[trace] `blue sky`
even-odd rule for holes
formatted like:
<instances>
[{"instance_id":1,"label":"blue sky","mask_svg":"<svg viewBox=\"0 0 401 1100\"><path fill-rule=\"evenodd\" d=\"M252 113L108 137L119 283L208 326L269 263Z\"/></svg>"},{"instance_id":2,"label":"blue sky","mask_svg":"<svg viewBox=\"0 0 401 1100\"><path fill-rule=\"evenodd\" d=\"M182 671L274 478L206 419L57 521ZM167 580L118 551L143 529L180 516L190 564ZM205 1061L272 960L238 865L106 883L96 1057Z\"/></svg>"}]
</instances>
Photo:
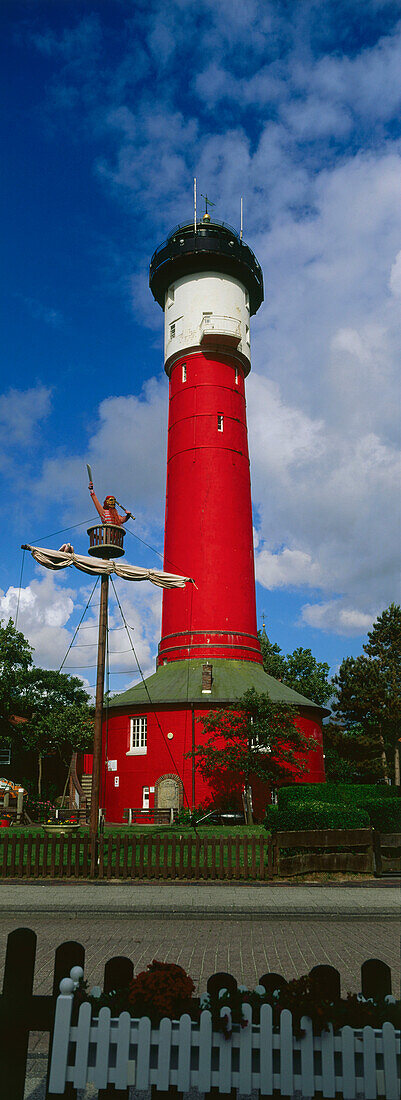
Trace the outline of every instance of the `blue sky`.
<instances>
[{"instance_id":1,"label":"blue sky","mask_svg":"<svg viewBox=\"0 0 401 1100\"><path fill-rule=\"evenodd\" d=\"M252 324L252 371L247 388L254 510L259 622L264 611L269 635L286 653L303 644L335 669L345 654L358 654L375 615L399 596L399 364L401 277L401 2L306 0L297 4L268 0L173 0L167 5L157 0L3 1L0 12L4 158L3 203L2 385L0 399L0 465L3 483L1 536L0 615L14 615L19 595L19 625L34 644L36 663L59 667L92 587L75 572L53 577L26 558L20 594L21 542L61 545L57 530L80 522L71 537L77 551L86 552L85 521L93 519L84 463L91 462L99 495L111 490L137 516L133 532L162 551L167 401L167 385L162 362L162 314L148 290L148 259L175 223L191 218L193 175L216 204L216 216L238 226L241 194L244 198L245 236L263 266L267 299ZM160 627L160 594L147 586L120 587L144 672L152 672ZM112 635L112 690L125 687L136 676L122 631ZM85 650L72 650L67 664L93 685L96 606L86 622ZM127 558L140 564L159 564L159 559L133 537L127 537ZM112 605L111 626L121 625Z\"/></svg>"}]
</instances>

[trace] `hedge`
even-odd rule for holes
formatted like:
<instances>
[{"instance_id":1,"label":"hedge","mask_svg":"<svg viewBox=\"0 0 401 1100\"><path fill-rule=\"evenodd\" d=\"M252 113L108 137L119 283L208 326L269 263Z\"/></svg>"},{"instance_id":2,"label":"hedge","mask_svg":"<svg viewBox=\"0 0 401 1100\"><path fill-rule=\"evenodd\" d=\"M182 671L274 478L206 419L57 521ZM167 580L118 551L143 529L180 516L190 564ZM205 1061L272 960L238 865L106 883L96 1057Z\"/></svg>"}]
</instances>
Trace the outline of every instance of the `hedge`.
<instances>
[{"instance_id":1,"label":"hedge","mask_svg":"<svg viewBox=\"0 0 401 1100\"><path fill-rule=\"evenodd\" d=\"M265 827L273 833L280 831L335 829L357 829L369 827L369 817L366 810L349 806L338 806L316 801L314 802L308 800L304 803L290 804L283 809L278 806L267 806L265 817Z\"/></svg>"},{"instance_id":2,"label":"hedge","mask_svg":"<svg viewBox=\"0 0 401 1100\"><path fill-rule=\"evenodd\" d=\"M338 805L349 805L363 807L372 801L389 799L394 800L398 798L397 788L393 786L368 784L337 784L325 783L323 784L298 784L280 788L278 794L278 804L281 809L287 808L290 804L307 803L309 800Z\"/></svg>"},{"instance_id":3,"label":"hedge","mask_svg":"<svg viewBox=\"0 0 401 1100\"><path fill-rule=\"evenodd\" d=\"M366 811L369 816L371 826L380 832L385 833L401 833L401 798L391 802L387 800L378 799L366 804Z\"/></svg>"}]
</instances>

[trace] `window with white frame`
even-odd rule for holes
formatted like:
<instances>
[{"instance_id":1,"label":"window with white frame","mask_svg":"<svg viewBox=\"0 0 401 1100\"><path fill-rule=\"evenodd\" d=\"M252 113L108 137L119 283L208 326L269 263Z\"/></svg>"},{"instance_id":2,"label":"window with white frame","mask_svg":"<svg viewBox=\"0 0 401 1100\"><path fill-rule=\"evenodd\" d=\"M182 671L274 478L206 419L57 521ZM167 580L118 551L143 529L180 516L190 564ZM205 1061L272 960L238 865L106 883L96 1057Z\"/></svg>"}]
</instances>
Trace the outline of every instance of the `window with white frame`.
<instances>
[{"instance_id":1,"label":"window with white frame","mask_svg":"<svg viewBox=\"0 0 401 1100\"><path fill-rule=\"evenodd\" d=\"M182 382L185 383L187 379L187 368L186 363L183 363L182 366Z\"/></svg>"},{"instance_id":2,"label":"window with white frame","mask_svg":"<svg viewBox=\"0 0 401 1100\"><path fill-rule=\"evenodd\" d=\"M134 717L130 719L130 745L129 752L133 754L145 754L147 751L147 717L141 717Z\"/></svg>"},{"instance_id":3,"label":"window with white frame","mask_svg":"<svg viewBox=\"0 0 401 1100\"><path fill-rule=\"evenodd\" d=\"M167 306L169 307L174 303L175 297L175 289L174 285L172 285L168 288L167 297Z\"/></svg>"},{"instance_id":4,"label":"window with white frame","mask_svg":"<svg viewBox=\"0 0 401 1100\"><path fill-rule=\"evenodd\" d=\"M223 414L217 414L217 428L219 432L223 432L224 428L224 421Z\"/></svg>"},{"instance_id":5,"label":"window with white frame","mask_svg":"<svg viewBox=\"0 0 401 1100\"><path fill-rule=\"evenodd\" d=\"M149 787L143 787L143 793L142 808L145 809L149 809L150 803L150 792Z\"/></svg>"},{"instance_id":6,"label":"window with white frame","mask_svg":"<svg viewBox=\"0 0 401 1100\"><path fill-rule=\"evenodd\" d=\"M11 761L11 748L3 746L0 750L0 765L10 765Z\"/></svg>"},{"instance_id":7,"label":"window with white frame","mask_svg":"<svg viewBox=\"0 0 401 1100\"><path fill-rule=\"evenodd\" d=\"M235 384L239 385L239 372L238 368L235 368Z\"/></svg>"},{"instance_id":8,"label":"window with white frame","mask_svg":"<svg viewBox=\"0 0 401 1100\"><path fill-rule=\"evenodd\" d=\"M271 746L260 740L259 734L256 733L250 737L250 747L251 751L259 753L271 753Z\"/></svg>"}]
</instances>

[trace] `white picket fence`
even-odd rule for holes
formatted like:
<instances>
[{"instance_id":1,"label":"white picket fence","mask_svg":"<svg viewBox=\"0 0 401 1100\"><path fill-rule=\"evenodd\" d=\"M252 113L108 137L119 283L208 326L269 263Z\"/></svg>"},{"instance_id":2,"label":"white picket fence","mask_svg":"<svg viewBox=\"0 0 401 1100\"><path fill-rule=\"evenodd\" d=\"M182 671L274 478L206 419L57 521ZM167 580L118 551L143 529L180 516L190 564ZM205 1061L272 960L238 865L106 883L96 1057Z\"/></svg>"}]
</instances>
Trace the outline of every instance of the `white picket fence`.
<instances>
[{"instance_id":1,"label":"white picket fence","mask_svg":"<svg viewBox=\"0 0 401 1100\"><path fill-rule=\"evenodd\" d=\"M100 1089L112 1084L119 1090L133 1084L140 1091L152 1085L163 1092L174 1086L182 1093L194 1088L205 1094L214 1086L223 1094L237 1088L239 1096L248 1096L252 1090L258 1090L262 1096L271 1096L274 1090L288 1097L298 1090L305 1097L314 1097L317 1092L328 1098L339 1094L347 1100L355 1100L358 1094L369 1100L381 1097L391 1100L399 1100L400 1033L388 1022L379 1031L367 1026L359 1031L347 1026L334 1036L332 1028L320 1036L313 1036L311 1021L304 1016L302 1024L305 1034L299 1039L294 1036L291 1011L281 1011L279 1032L273 1032L271 1006L262 1005L259 1024L252 1024L252 1006L244 1004L243 1013L248 1026L235 1025L230 1039L212 1030L211 1012L202 1011L199 1023L194 1023L186 1013L177 1022L166 1018L155 1028L148 1018L134 1019L126 1012L113 1019L107 1006L101 1009L98 1016L93 1018L90 1003L83 1003L80 1008L77 1026L71 1026L73 992L66 992L67 978L61 984L65 991L57 999L49 1087L50 1093L63 1094L67 1081L82 1089L90 1082Z\"/></svg>"}]
</instances>

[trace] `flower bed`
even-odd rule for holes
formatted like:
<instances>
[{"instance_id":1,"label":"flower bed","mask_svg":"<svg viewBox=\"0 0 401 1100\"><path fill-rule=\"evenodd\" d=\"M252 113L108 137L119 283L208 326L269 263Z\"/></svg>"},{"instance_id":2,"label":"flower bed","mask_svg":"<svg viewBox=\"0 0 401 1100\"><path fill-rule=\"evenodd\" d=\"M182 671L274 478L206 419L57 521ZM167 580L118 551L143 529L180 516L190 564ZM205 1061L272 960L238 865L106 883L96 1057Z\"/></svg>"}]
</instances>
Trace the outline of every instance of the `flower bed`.
<instances>
[{"instance_id":1,"label":"flower bed","mask_svg":"<svg viewBox=\"0 0 401 1100\"><path fill-rule=\"evenodd\" d=\"M195 999L193 982L179 966L153 962L147 970L133 979L128 987L107 994L96 988L89 993L80 968L73 968L70 978L62 981L57 1006L51 1064L50 1091L61 1095L67 1082L82 1088L91 1080L99 1089L113 1083L117 1090L134 1083L139 1090L153 1085L162 1092L173 1086L184 1092L193 1087L205 1093L215 1086L223 1093L235 1088L241 1096L257 1089L265 1096L275 1091L288 1096L298 1089L310 1098L320 1091L326 1097L337 1093L351 1098L359 1091L369 1100L382 1096L390 1100L399 1100L400 1003L388 996L379 1002L356 995L324 1001L318 994L312 977L298 979L269 992L261 985L250 991L243 988L220 990Z\"/></svg>"}]
</instances>

